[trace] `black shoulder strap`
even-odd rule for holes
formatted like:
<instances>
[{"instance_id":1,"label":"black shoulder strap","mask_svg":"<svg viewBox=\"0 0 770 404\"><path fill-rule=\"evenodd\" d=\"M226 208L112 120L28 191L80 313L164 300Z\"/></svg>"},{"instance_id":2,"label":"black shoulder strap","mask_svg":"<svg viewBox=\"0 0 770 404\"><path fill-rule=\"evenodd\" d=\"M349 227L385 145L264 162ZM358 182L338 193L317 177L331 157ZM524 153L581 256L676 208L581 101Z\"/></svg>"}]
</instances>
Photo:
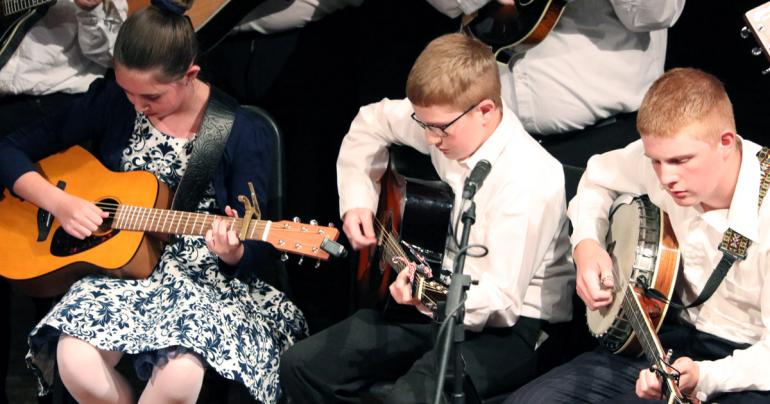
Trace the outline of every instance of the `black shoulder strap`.
<instances>
[{"instance_id":1,"label":"black shoulder strap","mask_svg":"<svg viewBox=\"0 0 770 404\"><path fill-rule=\"evenodd\" d=\"M226 143L232 128L238 103L231 97L212 86L211 92L199 131L193 145L192 153L188 162L186 170L175 193L171 209L175 210L194 211L208 187L223 154Z\"/></svg>"},{"instance_id":2,"label":"black shoulder strap","mask_svg":"<svg viewBox=\"0 0 770 404\"><path fill-rule=\"evenodd\" d=\"M715 269L710 276L699 295L687 308L694 307L702 304L709 299L721 283L733 265L736 261L745 259L747 251L751 243L751 240L730 228L724 233L723 239L719 246L719 250L723 252L723 256ZM762 172L758 202L758 208L760 207L770 184L770 149L764 146L757 155Z\"/></svg>"}]
</instances>

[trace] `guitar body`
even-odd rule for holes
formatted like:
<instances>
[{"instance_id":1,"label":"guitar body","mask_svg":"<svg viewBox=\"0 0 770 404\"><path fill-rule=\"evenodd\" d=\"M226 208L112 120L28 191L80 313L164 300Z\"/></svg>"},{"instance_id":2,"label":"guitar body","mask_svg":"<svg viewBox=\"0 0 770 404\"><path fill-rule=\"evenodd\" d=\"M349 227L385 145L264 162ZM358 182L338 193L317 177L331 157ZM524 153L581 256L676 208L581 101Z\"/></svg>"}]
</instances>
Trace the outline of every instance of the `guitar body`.
<instances>
[{"instance_id":1,"label":"guitar body","mask_svg":"<svg viewBox=\"0 0 770 404\"><path fill-rule=\"evenodd\" d=\"M31 203L22 201L6 190L0 203L0 256L9 257L0 268L0 275L15 283L31 296L54 296L65 292L74 281L85 275L98 272L121 278L145 278L150 275L158 259L162 246L160 241L141 232L115 230L108 226L82 241L66 234L57 221L53 220L49 231L45 231L45 213ZM120 173L109 170L82 148L74 147L62 153L58 153L40 161L40 172L53 184L63 183L65 191L90 201L111 201L145 207L167 207L170 199L167 188L163 187L151 173L140 171Z\"/></svg>"},{"instance_id":2,"label":"guitar body","mask_svg":"<svg viewBox=\"0 0 770 404\"><path fill-rule=\"evenodd\" d=\"M454 198L451 188L437 178L428 158L408 147L392 147L389 168L382 180L382 188L377 218L390 233L414 246L420 248L434 275L439 274L446 244L447 233L449 229ZM382 246L375 246L361 251L356 276L359 306L387 308L387 312L404 311L417 313L411 306L404 310L389 307L397 305L390 298L388 287L394 278L392 264L383 259Z\"/></svg>"},{"instance_id":3,"label":"guitar body","mask_svg":"<svg viewBox=\"0 0 770 404\"><path fill-rule=\"evenodd\" d=\"M266 0L195 0L186 14L190 19L195 30L201 52L205 53L221 41L247 14ZM140 9L146 7L150 4L150 0L128 0L129 9L128 14L130 15Z\"/></svg>"},{"instance_id":4,"label":"guitar body","mask_svg":"<svg viewBox=\"0 0 770 404\"><path fill-rule=\"evenodd\" d=\"M0 11L0 69L7 63L28 30L46 13L48 9L55 1L43 2L36 6L15 12L7 11L10 4L6 3L5 0L0 5L3 8Z\"/></svg>"},{"instance_id":5,"label":"guitar body","mask_svg":"<svg viewBox=\"0 0 770 404\"><path fill-rule=\"evenodd\" d=\"M643 312L649 317L653 334L658 332L670 304L638 293L640 289L651 287L659 291L669 302L673 294L680 263L680 255L677 241L667 215L651 203L646 195L617 203L610 216L610 229L607 236L607 245L614 265L615 293L612 304L598 310L587 310L587 320L591 333L599 339L600 344L614 354L639 355L641 351L632 326L628 319L627 307L623 305L622 292L630 282L633 285Z\"/></svg>"},{"instance_id":6,"label":"guitar body","mask_svg":"<svg viewBox=\"0 0 770 404\"><path fill-rule=\"evenodd\" d=\"M463 18L461 31L480 40L491 47L498 61L507 65L511 53L523 53L541 42L554 28L562 14L566 4L566 0L532 0L528 1L517 1L515 5L504 5L494 1L488 3L476 12Z\"/></svg>"}]
</instances>

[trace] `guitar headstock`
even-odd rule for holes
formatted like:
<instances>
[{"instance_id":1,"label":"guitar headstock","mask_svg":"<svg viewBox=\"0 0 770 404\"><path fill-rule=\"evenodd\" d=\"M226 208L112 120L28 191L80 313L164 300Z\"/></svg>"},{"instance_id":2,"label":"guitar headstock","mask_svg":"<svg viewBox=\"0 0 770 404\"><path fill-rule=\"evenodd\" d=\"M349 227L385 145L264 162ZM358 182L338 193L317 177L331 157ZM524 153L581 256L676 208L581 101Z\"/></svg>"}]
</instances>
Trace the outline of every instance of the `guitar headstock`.
<instances>
[{"instance_id":1,"label":"guitar headstock","mask_svg":"<svg viewBox=\"0 0 770 404\"><path fill-rule=\"evenodd\" d=\"M756 56L763 54L770 60L770 2L767 2L750 10L744 14L744 18L746 25L741 30L741 36L746 38L751 34L760 46L752 48L752 54ZM770 67L762 71L763 74L770 73Z\"/></svg>"},{"instance_id":2,"label":"guitar headstock","mask_svg":"<svg viewBox=\"0 0 770 404\"><path fill-rule=\"evenodd\" d=\"M298 218L292 221L285 220L272 223L265 240L271 244L280 251L287 253L324 260L328 260L330 256L341 257L347 254L343 246L336 242L339 236L339 230L331 226L320 226L315 220L307 224L300 222Z\"/></svg>"}]
</instances>

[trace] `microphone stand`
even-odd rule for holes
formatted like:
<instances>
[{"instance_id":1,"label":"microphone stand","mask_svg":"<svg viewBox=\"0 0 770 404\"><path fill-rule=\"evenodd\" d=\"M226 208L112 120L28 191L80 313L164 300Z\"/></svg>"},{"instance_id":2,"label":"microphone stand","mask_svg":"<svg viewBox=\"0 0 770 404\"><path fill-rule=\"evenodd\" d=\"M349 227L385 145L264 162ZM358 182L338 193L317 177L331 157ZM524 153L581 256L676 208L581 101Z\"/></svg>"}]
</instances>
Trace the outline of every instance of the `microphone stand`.
<instances>
[{"instance_id":1,"label":"microphone stand","mask_svg":"<svg viewBox=\"0 0 770 404\"><path fill-rule=\"evenodd\" d=\"M451 399L452 404L465 404L465 398L463 386L464 374L461 347L465 339L464 328L465 295L471 284L477 283L472 281L469 275L463 274L466 251L464 250L468 245L470 230L471 226L475 223L476 215L475 211L476 207L475 202L471 199L465 199L470 202L470 206L462 213L463 232L458 249L459 254L455 262L445 305L444 321L448 321L441 345L441 353L437 388L434 403L439 403L442 394L445 375L450 351L453 353L454 363L453 393Z\"/></svg>"}]
</instances>

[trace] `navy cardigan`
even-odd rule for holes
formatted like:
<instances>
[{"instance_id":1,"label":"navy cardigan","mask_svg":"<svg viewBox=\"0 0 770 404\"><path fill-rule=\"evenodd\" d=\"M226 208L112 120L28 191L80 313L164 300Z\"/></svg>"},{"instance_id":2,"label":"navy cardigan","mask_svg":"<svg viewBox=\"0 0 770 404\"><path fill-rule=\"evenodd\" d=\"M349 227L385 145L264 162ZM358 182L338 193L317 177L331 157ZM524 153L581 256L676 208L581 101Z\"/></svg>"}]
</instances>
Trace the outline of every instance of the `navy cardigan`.
<instances>
[{"instance_id":1,"label":"navy cardigan","mask_svg":"<svg viewBox=\"0 0 770 404\"><path fill-rule=\"evenodd\" d=\"M90 141L95 155L110 170L119 171L121 155L133 130L136 112L120 87L112 79L98 79L92 83L88 91L64 111L41 120L32 125L12 133L0 142L0 183L11 189L15 181L26 172L36 170L34 162L71 146ZM274 149L274 138L269 134L266 124L239 106L223 155L212 179L218 206L223 209L226 204L243 213L243 207L237 199L238 195L249 195L248 182L252 181L263 212L265 208L266 192L272 173L271 154ZM243 257L237 267L231 267L220 261L221 271L230 276L254 271L268 255L268 249L265 243L247 240Z\"/></svg>"}]
</instances>

